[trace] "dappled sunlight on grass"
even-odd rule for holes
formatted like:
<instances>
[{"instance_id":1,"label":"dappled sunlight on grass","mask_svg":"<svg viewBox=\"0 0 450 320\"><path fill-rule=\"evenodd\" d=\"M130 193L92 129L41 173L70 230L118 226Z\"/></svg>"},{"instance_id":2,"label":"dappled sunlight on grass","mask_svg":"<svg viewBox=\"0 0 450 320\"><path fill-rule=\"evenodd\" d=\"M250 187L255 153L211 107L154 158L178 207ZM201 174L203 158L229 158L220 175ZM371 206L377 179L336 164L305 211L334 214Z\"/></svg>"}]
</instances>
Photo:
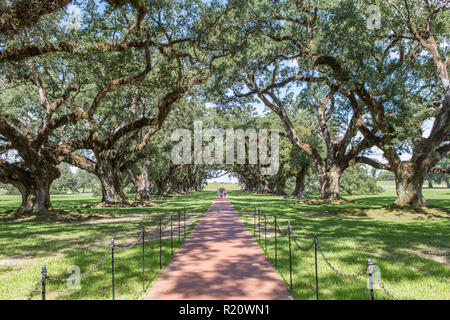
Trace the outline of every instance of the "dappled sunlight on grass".
<instances>
[{"instance_id":1,"label":"dappled sunlight on grass","mask_svg":"<svg viewBox=\"0 0 450 320\"><path fill-rule=\"evenodd\" d=\"M449 267L450 261L450 222L448 218L437 218L429 219L353 216L344 214L348 210L371 208L375 210L391 203L396 197L387 195L363 196L347 197L359 203L325 204L307 205L298 200L269 195L235 192L230 192L230 199L237 212L254 212L255 206L268 215L268 223L273 230L273 215L276 215L281 229L287 232L287 222L290 221L296 236L301 245L305 247L311 243L315 232L318 236L318 241L329 261L343 273L356 273L364 269L369 258L380 268L382 281L397 299L450 299ZM334 273L325 263L319 253L318 259L319 289L320 299L369 299L369 293L366 286L367 276L354 279L343 278ZM294 273L292 295L298 299L315 299L314 258L314 251L303 252L293 248L293 265ZM288 242L286 236L278 236L278 264L277 271L289 286L289 267ZM448 202L438 196L445 197L446 189L436 193L434 189L429 201L434 204L445 203L448 207ZM268 258L274 266L274 237L268 239ZM240 215L252 233L254 220L252 215ZM433 252L443 258L438 263L433 255L419 254L419 247L421 252ZM386 295L380 290L375 290L376 299L387 299ZM262 232L260 243L263 250L265 246Z\"/></svg>"},{"instance_id":2,"label":"dappled sunlight on grass","mask_svg":"<svg viewBox=\"0 0 450 320\"><path fill-rule=\"evenodd\" d=\"M214 193L179 195L157 200L158 205L154 207L140 208L104 208L123 218L115 219L108 218L83 222L57 222L49 223L37 221L15 222L0 222L0 299L26 299L34 284L39 280L42 266L46 265L49 275L57 277L67 277L72 274L66 272L69 266L79 266L82 273L88 270L106 253L112 237L121 246L132 244L144 224L147 232L155 232L159 235L157 231L160 219L163 218L163 248L162 253L163 269L171 261L171 252L168 227L168 213L176 214L186 207L187 217L187 236L201 216L211 204ZM111 299L111 255L109 255L100 267L81 281L81 290L68 289L66 282L48 281L48 299ZM116 299L142 299L142 248L140 244L130 250L115 252ZM161 273L159 266L159 239L151 241L148 237L145 245L146 273L146 288L148 289ZM57 196L54 206L66 210L72 209L68 205L76 205L95 200L87 195L79 195L79 199L74 196ZM183 236L179 242L176 230L178 225L176 218L173 224L174 232L174 243L175 253L184 241ZM132 214L133 219L126 219ZM131 209L138 209L137 213ZM64 202L65 197L68 201Z\"/></svg>"}]
</instances>

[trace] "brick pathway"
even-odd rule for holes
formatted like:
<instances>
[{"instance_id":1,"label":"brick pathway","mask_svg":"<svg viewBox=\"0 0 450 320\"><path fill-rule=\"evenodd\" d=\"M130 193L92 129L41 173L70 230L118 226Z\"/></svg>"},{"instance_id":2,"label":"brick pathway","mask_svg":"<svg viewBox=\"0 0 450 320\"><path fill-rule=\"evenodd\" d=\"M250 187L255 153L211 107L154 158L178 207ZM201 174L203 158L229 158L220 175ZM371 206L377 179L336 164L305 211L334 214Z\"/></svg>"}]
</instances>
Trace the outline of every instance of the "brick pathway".
<instances>
[{"instance_id":1,"label":"brick pathway","mask_svg":"<svg viewBox=\"0 0 450 320\"><path fill-rule=\"evenodd\" d=\"M241 300L250 299L260 300L269 299L291 299L290 294L281 279L267 259L264 253L233 208L229 200L215 200L205 215L199 222L144 299L151 300L164 299L171 300L203 300L216 299L220 300L231 299Z\"/></svg>"}]
</instances>

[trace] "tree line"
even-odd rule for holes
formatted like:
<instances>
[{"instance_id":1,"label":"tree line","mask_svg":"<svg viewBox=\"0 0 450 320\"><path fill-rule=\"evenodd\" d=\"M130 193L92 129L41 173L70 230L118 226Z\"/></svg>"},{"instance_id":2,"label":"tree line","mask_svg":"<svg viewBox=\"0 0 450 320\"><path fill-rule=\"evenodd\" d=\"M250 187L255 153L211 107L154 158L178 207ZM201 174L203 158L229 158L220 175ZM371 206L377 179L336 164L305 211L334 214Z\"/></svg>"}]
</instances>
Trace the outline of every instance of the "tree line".
<instances>
[{"instance_id":1,"label":"tree line","mask_svg":"<svg viewBox=\"0 0 450 320\"><path fill-rule=\"evenodd\" d=\"M436 0L394 0L377 2L382 22L374 29L367 24L369 4L364 1L302 0L187 1L107 0L103 1L37 0L4 1L0 7L0 182L15 186L22 195L21 213L38 213L51 208L50 191L52 184L61 174L60 163L68 163L96 176L101 184L103 202L113 203L127 199L123 185L133 184L141 199L150 199L150 185L156 186L160 194L198 190L207 176L215 173L213 167L174 165L167 156L173 143L169 138L172 128L189 127L193 119L208 115L204 108L205 103L214 104L222 121L226 119L245 127L257 122L262 126L280 126L286 146L280 172L274 177L261 176L253 165L236 165L224 168L238 176L245 190L282 193L287 182L295 176L295 195L305 196L305 176L316 175L321 199L339 199L345 172L363 164L392 172L395 179L398 205L427 205L421 190L427 173L448 173L448 166L438 166L448 157L450 97L448 70L450 62L445 44L448 39L450 20L448 2ZM257 102L271 111L263 117L253 117L248 111L248 105ZM370 156L373 149L380 150L387 162L383 164ZM80 14L75 18L68 8L68 4L78 7ZM403 154L410 154L410 159L404 160Z\"/></svg>"}]
</instances>

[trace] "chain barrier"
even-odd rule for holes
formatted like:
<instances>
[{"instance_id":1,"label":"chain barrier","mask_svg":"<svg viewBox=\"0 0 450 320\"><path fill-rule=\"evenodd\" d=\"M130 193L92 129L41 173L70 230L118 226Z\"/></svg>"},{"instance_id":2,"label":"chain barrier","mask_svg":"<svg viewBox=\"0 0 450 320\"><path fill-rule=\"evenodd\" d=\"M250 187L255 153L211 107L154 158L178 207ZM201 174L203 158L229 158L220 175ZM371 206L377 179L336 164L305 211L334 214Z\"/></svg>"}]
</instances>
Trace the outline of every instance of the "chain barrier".
<instances>
[{"instance_id":1,"label":"chain barrier","mask_svg":"<svg viewBox=\"0 0 450 320\"><path fill-rule=\"evenodd\" d=\"M138 236L135 242L130 245L125 246L121 247L122 246L115 245L115 249L120 250L125 250L130 249L137 245L137 244L141 242L140 241L143 235L143 232L140 232L138 235Z\"/></svg>"},{"instance_id":2,"label":"chain barrier","mask_svg":"<svg viewBox=\"0 0 450 320\"><path fill-rule=\"evenodd\" d=\"M59 281L64 282L64 281L80 279L90 274L102 264L111 251L112 250L112 246L111 245L103 257L92 267L87 271L83 273L76 276L70 276L66 278L62 278L47 276L47 279L55 281Z\"/></svg>"},{"instance_id":3,"label":"chain barrier","mask_svg":"<svg viewBox=\"0 0 450 320\"><path fill-rule=\"evenodd\" d=\"M287 233L286 233L279 228L279 225L277 225L278 232L282 235L285 236L289 234Z\"/></svg>"},{"instance_id":4,"label":"chain barrier","mask_svg":"<svg viewBox=\"0 0 450 320\"><path fill-rule=\"evenodd\" d=\"M374 277L375 279L378 283L384 292L389 298L391 300L396 300L392 294L387 290L381 281L379 277ZM373 275L375 274L375 270L373 270Z\"/></svg>"},{"instance_id":5,"label":"chain barrier","mask_svg":"<svg viewBox=\"0 0 450 320\"><path fill-rule=\"evenodd\" d=\"M291 235L294 242L294 243L299 250L306 252L310 250L313 246L315 241L313 240L309 247L302 247L298 244L296 239L294 235L292 233L292 229L291 231Z\"/></svg>"},{"instance_id":6,"label":"chain barrier","mask_svg":"<svg viewBox=\"0 0 450 320\"><path fill-rule=\"evenodd\" d=\"M328 260L325 256L322 249L318 243L317 241L316 243L317 247L324 260L326 263L334 272L342 277L349 278L356 278L361 276L367 273L367 268L366 268L360 272L355 274L345 274L336 269Z\"/></svg>"},{"instance_id":7,"label":"chain barrier","mask_svg":"<svg viewBox=\"0 0 450 320\"><path fill-rule=\"evenodd\" d=\"M38 281L34 287L34 289L29 293L28 298L27 300L31 300L36 293L39 288L41 287L42 283L42 279Z\"/></svg>"},{"instance_id":8,"label":"chain barrier","mask_svg":"<svg viewBox=\"0 0 450 320\"><path fill-rule=\"evenodd\" d=\"M158 236L160 231L159 230L159 223L158 225L154 231L148 232L150 231L145 231L144 236L144 241L148 241L146 239L150 240L154 240Z\"/></svg>"},{"instance_id":9,"label":"chain barrier","mask_svg":"<svg viewBox=\"0 0 450 320\"><path fill-rule=\"evenodd\" d=\"M153 240L162 234L164 229L170 225L174 217L173 213L158 216L156 220L157 224L152 231L151 226L149 230L145 230L145 224L141 225L142 231L139 232L137 238L132 244L123 246L118 246L115 244L113 239L110 246L102 258L97 263L84 273L67 277L66 278L49 276L47 275L45 265L42 270L42 279L37 282L28 296L28 300L31 300L41 287L42 289L42 299L45 300L45 281L48 280L64 282L67 281L71 281L83 278L90 274L100 266L111 253L112 255L112 275L113 301L114 299L114 249L121 251L130 249L141 243L144 244L146 240ZM145 259L144 246L142 247L143 289L145 291ZM181 210L178 216L179 221L178 226L178 232L181 232ZM186 214L186 209L185 209L184 216L183 227L186 228L186 215L190 218L190 214ZM126 233L136 229L136 227L132 227L125 232ZM160 240L160 268L161 266L161 238ZM194 214L193 217L195 218L198 216Z\"/></svg>"},{"instance_id":10,"label":"chain barrier","mask_svg":"<svg viewBox=\"0 0 450 320\"><path fill-rule=\"evenodd\" d=\"M298 244L292 229L290 225L288 225L289 231L290 229L291 236L293 240L295 245L296 245L299 250L306 252L310 250L313 246L315 242L315 240L313 240L309 247L302 247Z\"/></svg>"},{"instance_id":11,"label":"chain barrier","mask_svg":"<svg viewBox=\"0 0 450 320\"><path fill-rule=\"evenodd\" d=\"M386 288L379 277L374 277L375 271L372 266L372 263L370 259L368 261L367 267L361 271L357 273L353 274L347 274L340 272L337 268L332 265L325 255L322 249L317 240L316 234L314 235L314 239L308 247L304 247L300 246L289 222L288 224L288 228L286 232L280 229L279 224L275 223L275 228L269 228L269 232L274 231L276 236L277 232L283 236L290 236L290 240L292 240L297 248L302 251L306 252L310 250L315 246L315 259L317 259L317 250L318 249L320 254L330 269L337 274L342 277L347 278L358 278L368 273L371 285L371 300L375 299L373 296L372 279L375 278L375 280L383 291L389 298L391 300L396 300L394 296ZM317 260L316 261L315 269L316 271L316 298L319 299L317 271ZM261 221L257 220L259 221L254 223L254 228L261 228ZM244 213L244 215L258 215L255 210L255 213ZM292 281L291 286L292 288Z\"/></svg>"}]
</instances>

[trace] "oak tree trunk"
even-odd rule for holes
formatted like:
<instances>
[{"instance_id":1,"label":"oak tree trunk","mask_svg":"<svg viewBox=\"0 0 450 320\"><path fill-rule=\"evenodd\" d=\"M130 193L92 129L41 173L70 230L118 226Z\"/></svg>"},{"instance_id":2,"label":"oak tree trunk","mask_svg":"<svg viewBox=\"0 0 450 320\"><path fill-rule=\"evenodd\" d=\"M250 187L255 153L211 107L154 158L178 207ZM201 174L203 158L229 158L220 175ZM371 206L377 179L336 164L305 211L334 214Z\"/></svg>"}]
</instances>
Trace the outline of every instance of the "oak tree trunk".
<instances>
[{"instance_id":1,"label":"oak tree trunk","mask_svg":"<svg viewBox=\"0 0 450 320\"><path fill-rule=\"evenodd\" d=\"M39 214L51 209L50 192L50 187L53 181L59 177L60 173L59 169L55 166L42 163L37 163L28 169L15 167L15 165L4 167L2 171L8 175L3 175L2 181L13 185L18 188L22 196L22 202L17 213L30 215Z\"/></svg>"},{"instance_id":2,"label":"oak tree trunk","mask_svg":"<svg viewBox=\"0 0 450 320\"><path fill-rule=\"evenodd\" d=\"M298 172L296 176L295 187L294 191L292 195L297 198L307 198L308 196L306 192L305 185L305 178L307 173L308 167L309 166L305 166Z\"/></svg>"},{"instance_id":3,"label":"oak tree trunk","mask_svg":"<svg viewBox=\"0 0 450 320\"><path fill-rule=\"evenodd\" d=\"M276 180L274 194L277 195L286 195L286 193L284 191L286 183L286 178L283 177L277 181Z\"/></svg>"},{"instance_id":4,"label":"oak tree trunk","mask_svg":"<svg viewBox=\"0 0 450 320\"><path fill-rule=\"evenodd\" d=\"M21 205L18 210L19 213L24 214L39 214L51 209L50 192L50 187L52 180L43 178L41 179L36 179L30 182L22 181L18 186L20 191L22 195L22 201Z\"/></svg>"},{"instance_id":5,"label":"oak tree trunk","mask_svg":"<svg viewBox=\"0 0 450 320\"><path fill-rule=\"evenodd\" d=\"M139 199L142 201L147 201L151 199L150 194L150 179L148 173L150 163L150 159L145 159L145 160L142 166L140 173L136 179L136 187Z\"/></svg>"},{"instance_id":6,"label":"oak tree trunk","mask_svg":"<svg viewBox=\"0 0 450 320\"><path fill-rule=\"evenodd\" d=\"M111 160L105 157L97 156L97 175L101 183L102 187L102 202L112 204L123 201L127 199L127 197L123 190L120 180L118 169L115 168Z\"/></svg>"},{"instance_id":7,"label":"oak tree trunk","mask_svg":"<svg viewBox=\"0 0 450 320\"><path fill-rule=\"evenodd\" d=\"M321 186L320 197L322 199L328 199L332 200L341 198L339 185L342 172L341 168L337 166L333 166L328 170L319 170L319 181Z\"/></svg>"},{"instance_id":8,"label":"oak tree trunk","mask_svg":"<svg viewBox=\"0 0 450 320\"><path fill-rule=\"evenodd\" d=\"M427 204L422 194L422 187L427 171L427 170L418 169L418 165L413 162L401 162L394 170L395 177L397 198L395 202L396 205L413 205L426 206Z\"/></svg>"}]
</instances>

